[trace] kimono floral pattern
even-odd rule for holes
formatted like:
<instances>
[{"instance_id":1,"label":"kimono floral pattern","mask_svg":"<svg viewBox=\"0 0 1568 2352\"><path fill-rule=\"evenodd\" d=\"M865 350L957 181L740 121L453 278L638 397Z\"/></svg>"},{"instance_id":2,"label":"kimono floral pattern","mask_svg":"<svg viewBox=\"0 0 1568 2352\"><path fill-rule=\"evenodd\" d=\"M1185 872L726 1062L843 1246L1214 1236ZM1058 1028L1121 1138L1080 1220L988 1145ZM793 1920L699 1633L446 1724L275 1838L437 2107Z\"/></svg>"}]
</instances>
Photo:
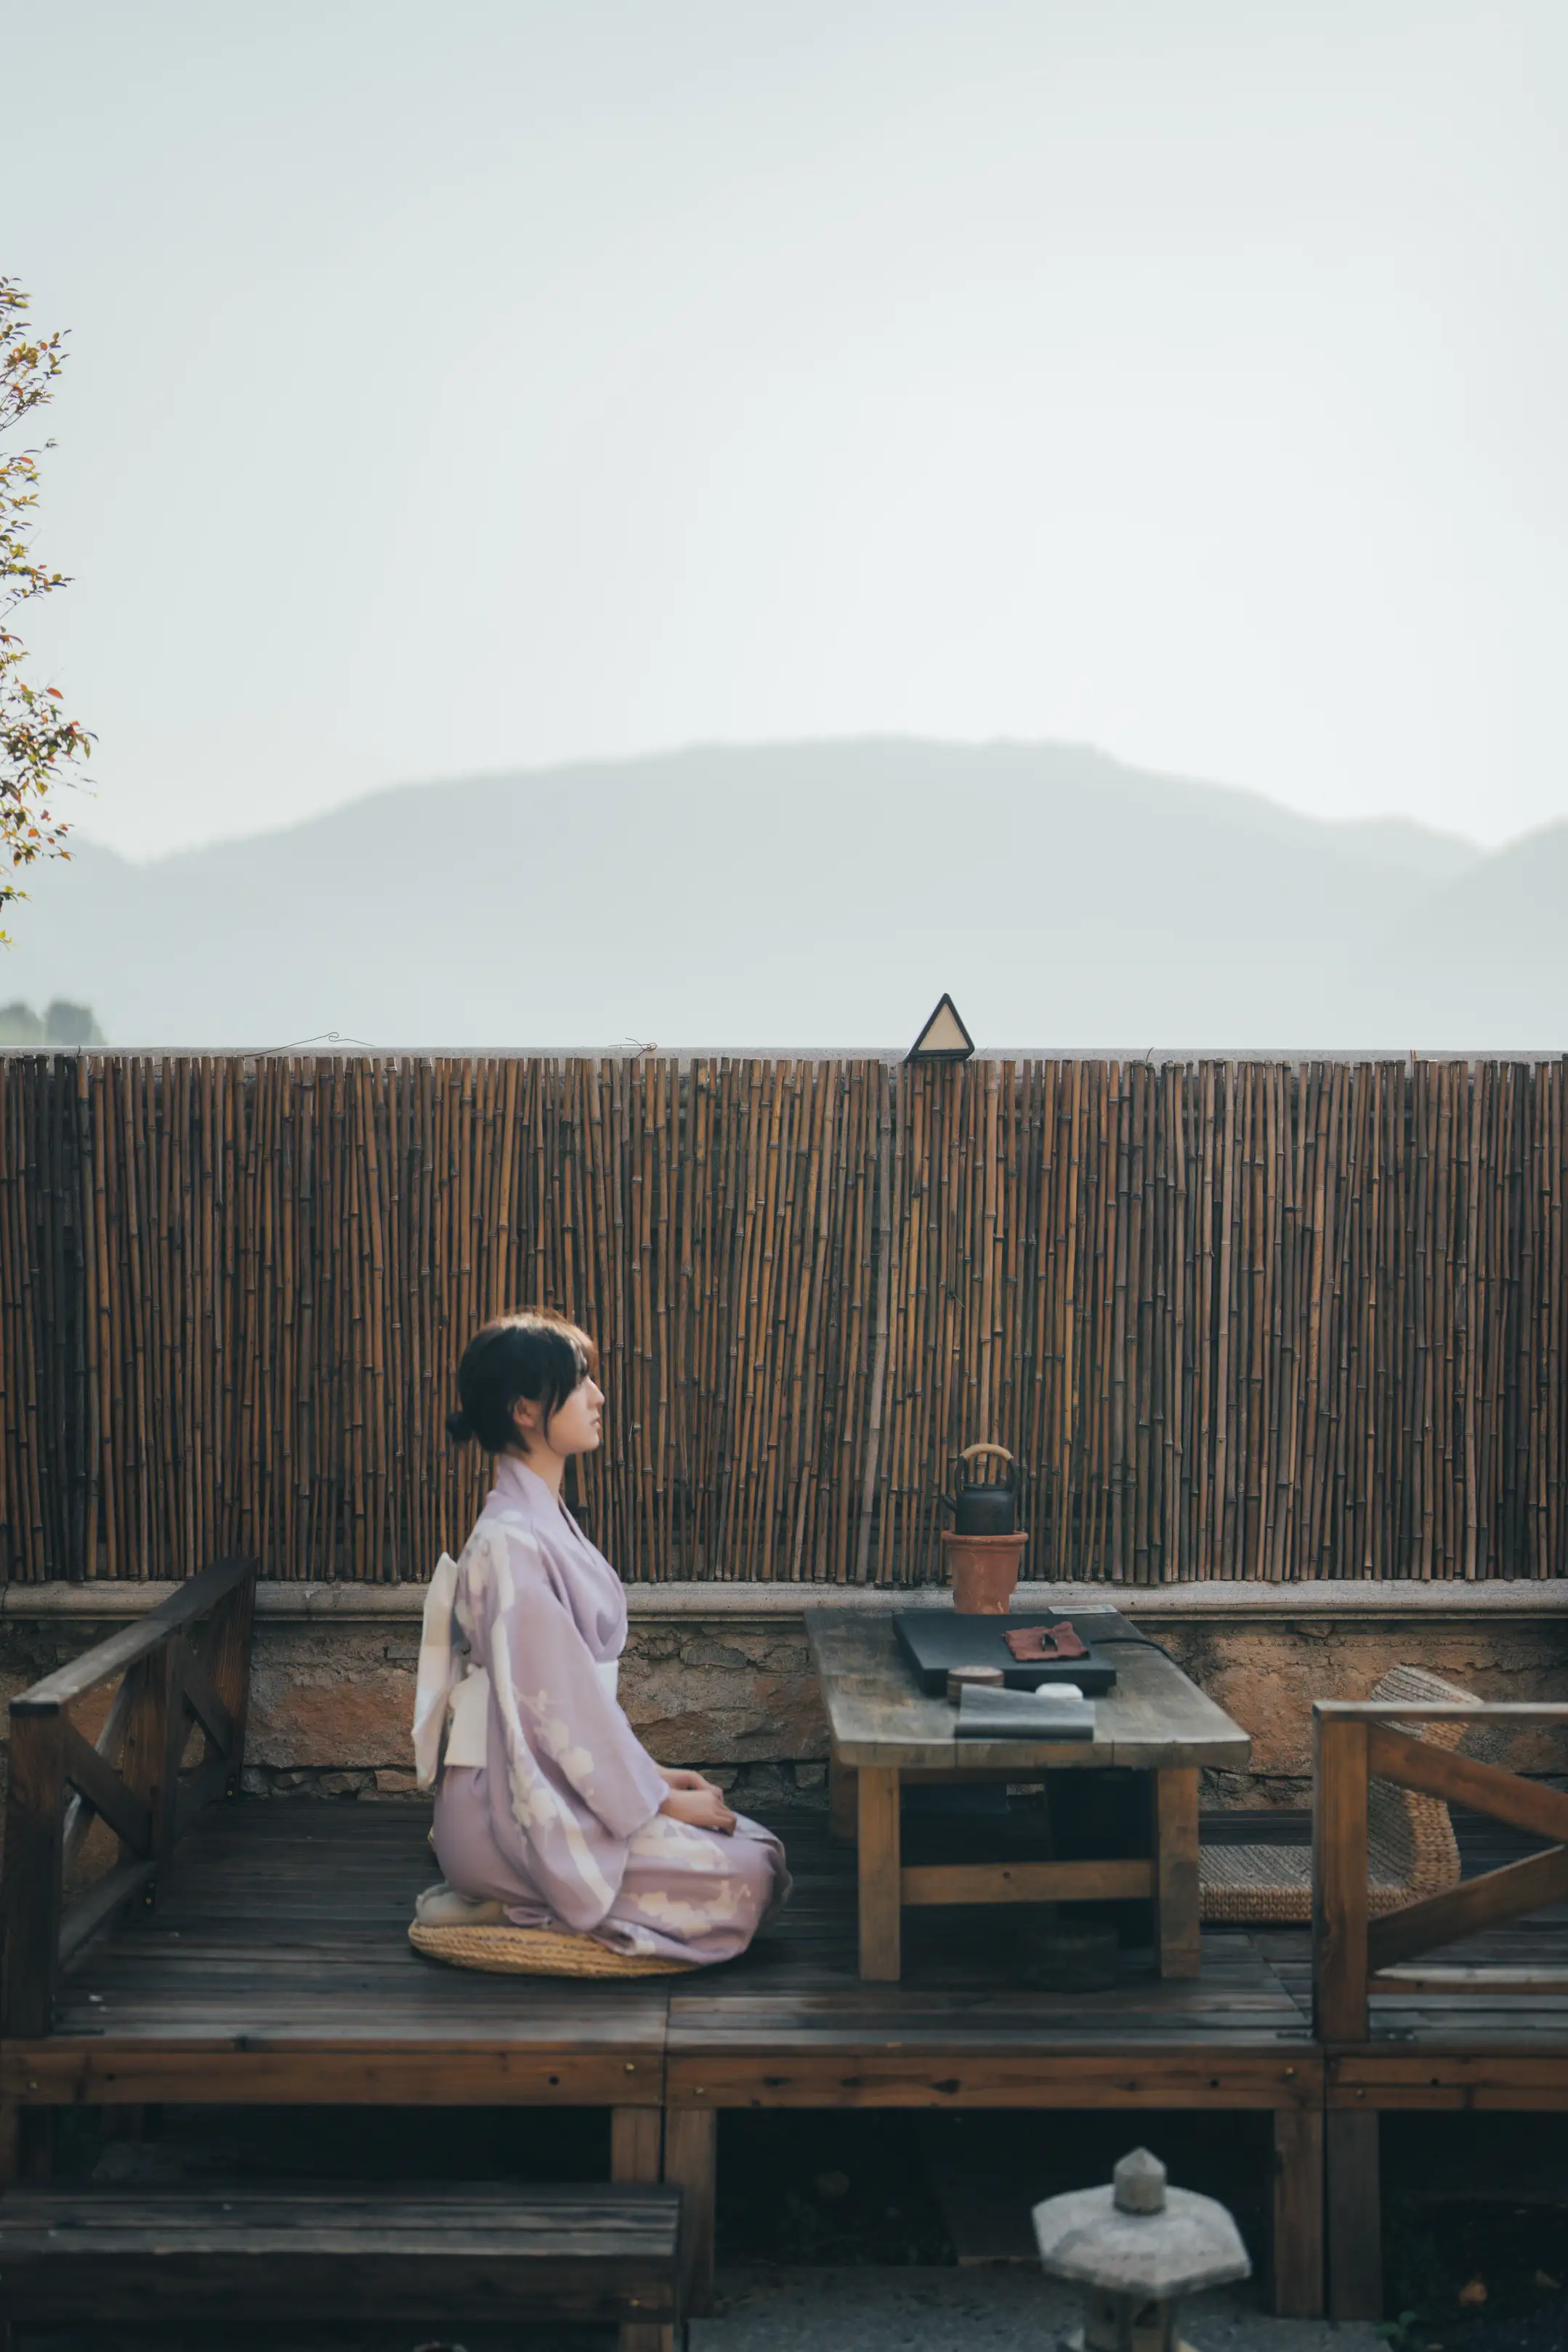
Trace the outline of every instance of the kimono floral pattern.
<instances>
[{"instance_id":1,"label":"kimono floral pattern","mask_svg":"<svg viewBox=\"0 0 1568 2352\"><path fill-rule=\"evenodd\" d=\"M498 1902L516 1927L558 1926L591 1935L617 1950L705 1964L740 1953L790 1890L781 1843L770 1832L741 1816L731 1835L694 1827L659 1812L668 1788L633 1731L616 1696L616 1664L626 1636L626 1602L619 1579L541 1478L509 1456L458 1562L443 1562L427 1607L415 1738L422 1779L436 1779L435 1845L448 1886L471 1900Z\"/></svg>"}]
</instances>

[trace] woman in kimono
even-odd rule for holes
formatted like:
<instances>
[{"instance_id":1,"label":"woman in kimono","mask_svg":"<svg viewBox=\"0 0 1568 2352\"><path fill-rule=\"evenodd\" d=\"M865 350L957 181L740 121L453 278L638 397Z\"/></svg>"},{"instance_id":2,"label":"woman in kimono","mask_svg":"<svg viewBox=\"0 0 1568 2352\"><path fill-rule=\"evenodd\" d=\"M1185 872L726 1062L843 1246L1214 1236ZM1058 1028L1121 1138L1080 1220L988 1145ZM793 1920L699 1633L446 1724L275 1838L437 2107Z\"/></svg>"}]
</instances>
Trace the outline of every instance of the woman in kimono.
<instances>
[{"instance_id":1,"label":"woman in kimono","mask_svg":"<svg viewBox=\"0 0 1568 2352\"><path fill-rule=\"evenodd\" d=\"M495 1484L458 1562L443 1556L426 1601L414 1730L420 1782L436 1787L434 1843L446 1883L420 1897L419 1916L429 1924L496 1923L579 1931L620 1952L704 1965L734 1958L786 1895L790 1885L779 1840L726 1805L721 1790L697 1772L658 1766L641 1746L616 1698L617 1664L627 1629L626 1598L616 1571L581 1531L561 1497L566 1460L598 1447L604 1395L595 1382L595 1349L584 1333L554 1315L525 1312L489 1323L467 1347L457 1373L460 1404L447 1424L455 1442L477 1441L497 1459Z\"/></svg>"}]
</instances>

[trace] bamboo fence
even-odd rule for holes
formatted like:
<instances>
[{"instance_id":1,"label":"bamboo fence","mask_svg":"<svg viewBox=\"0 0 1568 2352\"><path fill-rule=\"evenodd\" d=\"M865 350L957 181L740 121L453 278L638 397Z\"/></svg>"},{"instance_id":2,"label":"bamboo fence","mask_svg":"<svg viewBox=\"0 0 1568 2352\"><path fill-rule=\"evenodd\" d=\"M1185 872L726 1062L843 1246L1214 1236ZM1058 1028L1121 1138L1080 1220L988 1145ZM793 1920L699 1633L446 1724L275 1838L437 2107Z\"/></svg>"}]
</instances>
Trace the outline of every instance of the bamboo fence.
<instances>
[{"instance_id":1,"label":"bamboo fence","mask_svg":"<svg viewBox=\"0 0 1568 2352\"><path fill-rule=\"evenodd\" d=\"M480 1319L511 1304L554 1304L596 1333L607 1400L605 1450L586 1465L580 1495L596 1539L627 1577L921 1581L938 1571L936 1494L959 1447L984 1437L1012 1447L1032 1475L1030 1575L1107 1580L1540 1577L1564 1570L1564 1065L1561 1062L984 1061L913 1068L869 1061L92 1055L0 1057L0 1562L9 1579L179 1577L237 1548L279 1578L416 1580L464 1538L484 1489L485 1464L444 1439L458 1353Z\"/></svg>"}]
</instances>

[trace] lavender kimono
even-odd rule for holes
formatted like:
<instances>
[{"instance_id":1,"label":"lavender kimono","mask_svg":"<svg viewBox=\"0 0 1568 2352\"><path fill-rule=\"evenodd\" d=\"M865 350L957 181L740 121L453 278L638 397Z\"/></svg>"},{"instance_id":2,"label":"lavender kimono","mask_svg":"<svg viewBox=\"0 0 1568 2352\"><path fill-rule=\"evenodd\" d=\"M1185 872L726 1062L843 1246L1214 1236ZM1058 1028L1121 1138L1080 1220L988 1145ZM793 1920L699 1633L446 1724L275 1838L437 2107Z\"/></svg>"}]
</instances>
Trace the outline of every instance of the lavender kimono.
<instances>
[{"instance_id":1,"label":"lavender kimono","mask_svg":"<svg viewBox=\"0 0 1568 2352\"><path fill-rule=\"evenodd\" d=\"M519 1927L557 1926L590 1934L615 1949L704 1964L735 1957L790 1889L781 1844L769 1832L742 1817L731 1835L692 1827L658 1811L668 1788L637 1739L616 1699L617 1664L628 1620L621 1581L540 1476L509 1455L459 1561L443 1559L427 1599L414 1734L421 1783L436 1783L435 1846L448 1888Z\"/></svg>"}]
</instances>

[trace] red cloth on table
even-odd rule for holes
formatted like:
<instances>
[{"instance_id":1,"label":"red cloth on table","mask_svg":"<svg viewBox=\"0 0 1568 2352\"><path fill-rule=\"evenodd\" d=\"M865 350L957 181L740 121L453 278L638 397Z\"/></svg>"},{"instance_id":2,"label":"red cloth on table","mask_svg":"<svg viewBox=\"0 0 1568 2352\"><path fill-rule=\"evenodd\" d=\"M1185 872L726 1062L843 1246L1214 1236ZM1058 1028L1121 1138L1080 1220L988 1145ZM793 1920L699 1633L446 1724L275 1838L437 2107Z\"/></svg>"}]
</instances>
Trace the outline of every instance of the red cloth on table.
<instances>
[{"instance_id":1,"label":"red cloth on table","mask_svg":"<svg viewBox=\"0 0 1568 2352\"><path fill-rule=\"evenodd\" d=\"M1050 1660L1080 1658L1088 1654L1086 1645L1069 1624L1061 1624L1055 1627L1021 1627L1005 1631L1003 1637L1015 1660L1020 1663L1034 1663Z\"/></svg>"}]
</instances>

